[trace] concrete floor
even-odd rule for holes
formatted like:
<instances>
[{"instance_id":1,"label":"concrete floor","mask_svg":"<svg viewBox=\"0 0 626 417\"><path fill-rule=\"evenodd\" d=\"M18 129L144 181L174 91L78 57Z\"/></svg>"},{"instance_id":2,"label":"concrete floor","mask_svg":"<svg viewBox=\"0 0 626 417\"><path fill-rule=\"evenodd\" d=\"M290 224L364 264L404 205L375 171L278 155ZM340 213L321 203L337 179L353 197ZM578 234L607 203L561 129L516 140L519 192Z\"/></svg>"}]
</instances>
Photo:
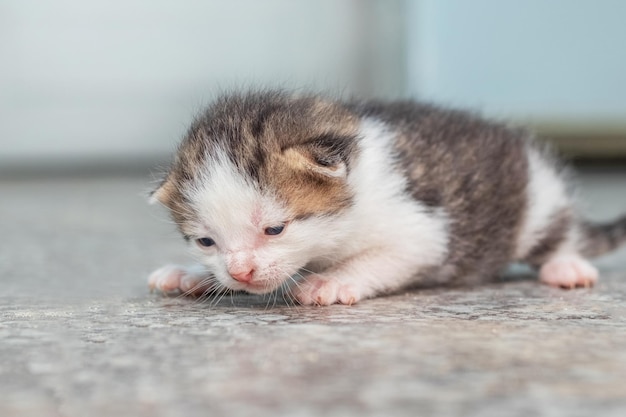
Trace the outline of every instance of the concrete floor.
<instances>
[{"instance_id":1,"label":"concrete floor","mask_svg":"<svg viewBox=\"0 0 626 417\"><path fill-rule=\"evenodd\" d=\"M435 288L366 301L350 307L305 308L284 305L280 300L243 295L205 303L150 294L144 282L149 272L165 262L185 262L184 245L160 209L147 206L141 194L149 185L143 177L0 180L0 416L281 416L405 415L410 416L626 416L626 249L597 261L603 276L596 288L567 291L544 287L524 275L476 288ZM605 171L589 170L581 177L581 197L591 216L602 220L626 210L626 169Z\"/></svg>"}]
</instances>

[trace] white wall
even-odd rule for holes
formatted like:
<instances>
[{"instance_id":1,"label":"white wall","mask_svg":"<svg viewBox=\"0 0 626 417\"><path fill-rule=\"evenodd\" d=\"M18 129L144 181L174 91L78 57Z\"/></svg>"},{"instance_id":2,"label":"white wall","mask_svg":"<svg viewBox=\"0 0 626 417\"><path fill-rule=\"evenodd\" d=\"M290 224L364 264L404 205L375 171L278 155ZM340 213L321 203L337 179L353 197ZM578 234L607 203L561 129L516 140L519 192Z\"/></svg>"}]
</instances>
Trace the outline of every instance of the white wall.
<instances>
[{"instance_id":1,"label":"white wall","mask_svg":"<svg viewBox=\"0 0 626 417\"><path fill-rule=\"evenodd\" d=\"M401 1L321 0L218 0L211 1L129 0L92 1L70 0L3 0L0 4L0 163L6 165L28 162L73 161L78 159L139 158L169 153L193 115L216 91L236 85L275 85L388 95L402 88L395 58L401 56Z\"/></svg>"},{"instance_id":2,"label":"white wall","mask_svg":"<svg viewBox=\"0 0 626 417\"><path fill-rule=\"evenodd\" d=\"M159 158L171 152L192 117L218 90L236 85L275 85L390 97L411 95L453 105L480 109L494 115L534 121L596 123L626 126L626 2L619 0L295 0L54 0L1 0L0 5L0 171L7 166L84 161Z\"/></svg>"},{"instance_id":3,"label":"white wall","mask_svg":"<svg viewBox=\"0 0 626 417\"><path fill-rule=\"evenodd\" d=\"M481 109L491 114L524 119L580 124L601 122L626 126L626 2L619 0L419 0L408 2L410 87L414 95L432 100Z\"/></svg>"}]
</instances>

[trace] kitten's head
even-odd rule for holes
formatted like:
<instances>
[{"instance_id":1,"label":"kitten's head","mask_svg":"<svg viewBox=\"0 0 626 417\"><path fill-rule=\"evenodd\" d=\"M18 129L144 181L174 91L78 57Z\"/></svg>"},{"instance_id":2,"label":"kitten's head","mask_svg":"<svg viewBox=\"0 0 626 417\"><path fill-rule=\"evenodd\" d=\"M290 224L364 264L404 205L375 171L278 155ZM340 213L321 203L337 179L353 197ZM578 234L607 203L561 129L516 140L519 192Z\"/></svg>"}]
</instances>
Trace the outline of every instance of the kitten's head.
<instances>
[{"instance_id":1,"label":"kitten's head","mask_svg":"<svg viewBox=\"0 0 626 417\"><path fill-rule=\"evenodd\" d=\"M353 195L347 180L356 152L357 118L340 105L314 97L294 97L277 91L223 96L218 99L193 123L181 144L169 173L151 197L168 207L181 232L221 284L231 289L259 293L269 292L277 288L313 259L332 255L329 250L341 237L343 228L341 216L353 203Z\"/></svg>"}]
</instances>

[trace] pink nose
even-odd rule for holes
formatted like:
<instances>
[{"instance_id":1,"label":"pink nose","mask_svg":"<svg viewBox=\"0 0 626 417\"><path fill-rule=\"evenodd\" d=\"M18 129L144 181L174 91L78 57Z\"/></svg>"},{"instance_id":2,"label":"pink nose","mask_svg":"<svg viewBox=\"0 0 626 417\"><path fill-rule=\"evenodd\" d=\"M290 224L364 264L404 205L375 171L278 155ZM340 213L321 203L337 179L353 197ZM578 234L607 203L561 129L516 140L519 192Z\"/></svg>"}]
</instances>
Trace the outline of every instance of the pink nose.
<instances>
[{"instance_id":1,"label":"pink nose","mask_svg":"<svg viewBox=\"0 0 626 417\"><path fill-rule=\"evenodd\" d=\"M232 278L238 281L243 282L249 282L252 280L253 270L246 270L248 271L229 272Z\"/></svg>"}]
</instances>

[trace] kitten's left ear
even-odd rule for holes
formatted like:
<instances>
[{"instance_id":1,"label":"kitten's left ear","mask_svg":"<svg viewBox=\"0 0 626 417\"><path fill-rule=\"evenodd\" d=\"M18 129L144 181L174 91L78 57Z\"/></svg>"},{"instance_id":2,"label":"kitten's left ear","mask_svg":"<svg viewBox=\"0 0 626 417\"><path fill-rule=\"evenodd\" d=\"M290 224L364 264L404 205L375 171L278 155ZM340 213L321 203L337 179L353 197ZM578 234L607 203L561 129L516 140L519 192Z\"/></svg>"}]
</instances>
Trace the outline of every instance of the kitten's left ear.
<instances>
[{"instance_id":1,"label":"kitten's left ear","mask_svg":"<svg viewBox=\"0 0 626 417\"><path fill-rule=\"evenodd\" d=\"M170 178L170 173L163 179L162 179L158 187L150 193L149 198L149 203L152 204L160 203L164 205L170 200L173 190L174 186Z\"/></svg>"},{"instance_id":2,"label":"kitten's left ear","mask_svg":"<svg viewBox=\"0 0 626 417\"><path fill-rule=\"evenodd\" d=\"M315 138L302 144L296 145L284 150L284 154L298 165L323 176L333 178L346 178L348 173L348 161L354 146L354 138L348 137L340 137L327 135Z\"/></svg>"}]
</instances>

